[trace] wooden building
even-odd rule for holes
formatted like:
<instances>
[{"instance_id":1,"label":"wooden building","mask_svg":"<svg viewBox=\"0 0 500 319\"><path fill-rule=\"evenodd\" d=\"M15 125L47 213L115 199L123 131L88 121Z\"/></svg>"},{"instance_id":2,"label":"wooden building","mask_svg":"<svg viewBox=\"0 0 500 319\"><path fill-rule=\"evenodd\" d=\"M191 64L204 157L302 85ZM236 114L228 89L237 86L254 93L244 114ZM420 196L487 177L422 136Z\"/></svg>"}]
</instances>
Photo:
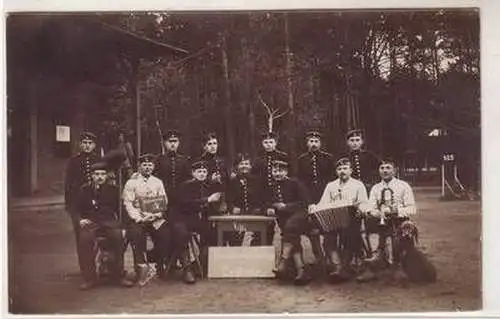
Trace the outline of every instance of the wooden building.
<instances>
[{"instance_id":1,"label":"wooden building","mask_svg":"<svg viewBox=\"0 0 500 319\"><path fill-rule=\"evenodd\" d=\"M129 83L138 87L138 71L141 60L162 57L174 58L185 55L186 51L170 45L136 35L113 25L105 24L94 15L72 15L14 14L7 17L7 106L8 188L9 196L53 195L62 193L66 162L72 153L78 152L78 137L83 130L95 130L99 122L91 113L93 109L108 107L104 98L113 84L125 77ZM139 96L136 90L131 90L131 101L130 116L136 123L140 119Z\"/></svg>"}]
</instances>

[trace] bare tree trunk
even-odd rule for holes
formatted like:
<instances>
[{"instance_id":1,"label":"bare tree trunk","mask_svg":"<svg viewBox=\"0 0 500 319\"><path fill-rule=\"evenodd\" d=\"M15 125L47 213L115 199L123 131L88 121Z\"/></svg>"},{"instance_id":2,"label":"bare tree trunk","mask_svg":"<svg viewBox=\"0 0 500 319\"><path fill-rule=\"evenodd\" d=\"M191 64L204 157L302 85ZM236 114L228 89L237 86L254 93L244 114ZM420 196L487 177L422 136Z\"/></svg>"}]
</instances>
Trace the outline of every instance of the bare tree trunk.
<instances>
[{"instance_id":1,"label":"bare tree trunk","mask_svg":"<svg viewBox=\"0 0 500 319\"><path fill-rule=\"evenodd\" d=\"M294 101L292 89L292 60L289 42L289 31L288 16L285 12L285 43L286 63L286 67L288 95L288 106L290 111L289 118L289 126L287 132L289 143L290 155L292 159L291 164L292 172L296 171L296 164L297 153L295 141L296 131L294 105Z\"/></svg>"},{"instance_id":2,"label":"bare tree trunk","mask_svg":"<svg viewBox=\"0 0 500 319\"><path fill-rule=\"evenodd\" d=\"M222 34L222 44L221 48L222 54L222 63L225 83L224 84L225 97L224 110L225 133L228 150L229 160L231 164L235 156L234 140L234 136L232 124L231 103L231 99L229 79L228 60L227 51L226 34Z\"/></svg>"},{"instance_id":3,"label":"bare tree trunk","mask_svg":"<svg viewBox=\"0 0 500 319\"><path fill-rule=\"evenodd\" d=\"M244 64L244 77L245 81L244 86L244 103L248 111L248 116L249 134L248 139L250 153L252 157L255 157L257 151L255 143L255 134L256 128L254 107L253 102L251 98L251 82L250 69L250 58L248 54L248 50L247 39L243 37L241 40L241 44Z\"/></svg>"}]
</instances>

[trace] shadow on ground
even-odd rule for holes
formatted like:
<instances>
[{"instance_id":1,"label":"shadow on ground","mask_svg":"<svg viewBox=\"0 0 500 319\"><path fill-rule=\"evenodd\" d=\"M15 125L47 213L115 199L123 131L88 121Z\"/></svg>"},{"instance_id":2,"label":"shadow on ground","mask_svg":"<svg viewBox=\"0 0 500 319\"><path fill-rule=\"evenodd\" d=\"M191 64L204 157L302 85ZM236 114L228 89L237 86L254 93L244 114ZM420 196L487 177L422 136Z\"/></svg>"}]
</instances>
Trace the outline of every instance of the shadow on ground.
<instances>
[{"instance_id":1,"label":"shadow on ground","mask_svg":"<svg viewBox=\"0 0 500 319\"><path fill-rule=\"evenodd\" d=\"M271 280L240 280L232 279L206 280L189 287L177 281L166 282L158 280L143 288L124 289L116 287L109 287L83 292L77 290L80 282L70 221L65 212L60 210L34 211L9 211L9 226L9 308L12 313L34 314L159 313L227 313L336 312L457 311L476 310L481 307L481 260L480 249L481 219L479 202L441 202L436 192L416 192L419 214L415 219L421 231L421 245L438 269L438 283L426 286L394 287L378 282L362 285L352 282L337 286L316 283L303 288L281 285Z\"/></svg>"}]
</instances>

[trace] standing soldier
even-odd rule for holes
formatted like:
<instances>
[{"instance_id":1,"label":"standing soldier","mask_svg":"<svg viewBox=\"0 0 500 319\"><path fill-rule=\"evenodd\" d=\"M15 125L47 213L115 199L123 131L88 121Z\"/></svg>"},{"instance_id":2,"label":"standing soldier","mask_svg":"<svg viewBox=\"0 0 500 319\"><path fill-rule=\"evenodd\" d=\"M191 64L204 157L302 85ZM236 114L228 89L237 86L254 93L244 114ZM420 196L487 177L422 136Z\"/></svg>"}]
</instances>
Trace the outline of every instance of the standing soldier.
<instances>
[{"instance_id":1,"label":"standing soldier","mask_svg":"<svg viewBox=\"0 0 500 319\"><path fill-rule=\"evenodd\" d=\"M169 199L172 203L174 193L176 188L183 182L190 178L190 161L189 157L178 153L178 149L180 144L180 136L179 132L175 130L172 130L163 135L163 139L167 153L158 156L155 167L154 175L161 179L163 183Z\"/></svg>"},{"instance_id":2,"label":"standing soldier","mask_svg":"<svg viewBox=\"0 0 500 319\"><path fill-rule=\"evenodd\" d=\"M79 240L79 235L80 227L77 209L77 200L81 187L86 184L90 184L92 180L91 173L91 167L99 158L95 152L96 144L96 135L90 132L83 132L80 137L80 152L76 155L70 158L66 168L65 183L65 203L66 209L71 218L75 236L75 240L77 248L77 255L80 263Z\"/></svg>"},{"instance_id":3,"label":"standing soldier","mask_svg":"<svg viewBox=\"0 0 500 319\"><path fill-rule=\"evenodd\" d=\"M213 183L217 183L225 187L228 177L227 163L223 157L219 155L219 142L218 138L216 134L212 132L206 135L203 139L203 153L197 161L201 161L205 162L208 170L208 174L207 179Z\"/></svg>"},{"instance_id":4,"label":"standing soldier","mask_svg":"<svg viewBox=\"0 0 500 319\"><path fill-rule=\"evenodd\" d=\"M321 133L317 130L311 130L306 133L306 142L308 151L302 154L298 158L298 165L297 178L308 188L310 199L310 204L314 204L318 202L328 182L332 181L334 178L334 162L333 155L321 150ZM313 228L309 237L311 241L312 249L317 261L319 261L318 265L323 266L324 260L319 257L323 255L322 251L319 230Z\"/></svg>"},{"instance_id":5,"label":"standing soldier","mask_svg":"<svg viewBox=\"0 0 500 319\"><path fill-rule=\"evenodd\" d=\"M350 160L352 167L352 177L364 183L368 193L373 185L378 182L379 177L378 172L378 163L380 162L380 158L373 153L364 148L364 139L362 130L358 129L353 129L346 134L346 141L349 151L346 155ZM370 258L372 254L372 246L370 242L370 236L369 234L375 231L375 226L365 220L364 227L366 236L364 240L367 246L367 254ZM356 221L359 225L360 231L361 231L362 218Z\"/></svg>"},{"instance_id":6,"label":"standing soldier","mask_svg":"<svg viewBox=\"0 0 500 319\"><path fill-rule=\"evenodd\" d=\"M273 132L267 132L262 135L262 141L263 151L256 160L254 170L255 174L259 177L264 193L268 193L272 192L273 184L274 180L272 174L272 163L275 161L289 162L289 158L288 154L282 151L277 150L278 138L277 134Z\"/></svg>"},{"instance_id":7,"label":"standing soldier","mask_svg":"<svg viewBox=\"0 0 500 319\"><path fill-rule=\"evenodd\" d=\"M378 182L378 164L380 160L375 154L363 148L364 144L363 133L360 129L355 129L350 131L346 135L346 142L349 149L348 156L352 165L352 177L363 182L368 190L369 191L374 184Z\"/></svg>"},{"instance_id":8,"label":"standing soldier","mask_svg":"<svg viewBox=\"0 0 500 319\"><path fill-rule=\"evenodd\" d=\"M80 230L79 240L78 244L80 248L80 267L84 282L81 286L81 290L86 290L95 286L97 282L97 278L95 260L96 255L95 242L99 235L104 235L110 245L110 250L113 254L111 275L114 282L129 287L134 284L123 277L123 239L120 225L118 219L118 208L120 204L120 196L117 187L106 182L108 170L108 165L104 162L98 162L92 165L92 182L83 186L78 196L77 209Z\"/></svg>"}]
</instances>

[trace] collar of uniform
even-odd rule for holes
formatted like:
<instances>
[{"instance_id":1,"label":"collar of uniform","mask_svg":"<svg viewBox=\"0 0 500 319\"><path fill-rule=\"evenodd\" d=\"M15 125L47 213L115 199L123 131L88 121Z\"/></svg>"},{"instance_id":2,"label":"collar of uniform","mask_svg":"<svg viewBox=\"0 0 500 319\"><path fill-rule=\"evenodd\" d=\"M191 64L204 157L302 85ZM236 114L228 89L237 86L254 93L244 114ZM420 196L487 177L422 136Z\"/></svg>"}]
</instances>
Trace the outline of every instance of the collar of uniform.
<instances>
[{"instance_id":1,"label":"collar of uniform","mask_svg":"<svg viewBox=\"0 0 500 319\"><path fill-rule=\"evenodd\" d=\"M177 152L171 151L166 153L167 157L175 157L177 156Z\"/></svg>"}]
</instances>

